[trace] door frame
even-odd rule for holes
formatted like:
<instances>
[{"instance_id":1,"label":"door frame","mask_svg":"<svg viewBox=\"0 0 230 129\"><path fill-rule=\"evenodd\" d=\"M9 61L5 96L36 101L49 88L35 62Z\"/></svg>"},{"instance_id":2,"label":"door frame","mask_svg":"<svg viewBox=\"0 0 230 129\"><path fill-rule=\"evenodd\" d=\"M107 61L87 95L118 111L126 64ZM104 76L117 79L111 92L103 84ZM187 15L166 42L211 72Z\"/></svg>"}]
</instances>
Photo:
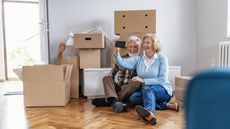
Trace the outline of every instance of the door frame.
<instances>
[{"instance_id":1,"label":"door frame","mask_svg":"<svg viewBox=\"0 0 230 129\"><path fill-rule=\"evenodd\" d=\"M40 30L41 34L40 32L41 39L40 37L41 41L41 54L42 54L41 56L42 60L45 64L49 64L50 62L50 58L49 60L50 55L50 51L48 50L50 50L49 41L49 26L48 9L48 0L39 0L40 16Z\"/></svg>"}]
</instances>

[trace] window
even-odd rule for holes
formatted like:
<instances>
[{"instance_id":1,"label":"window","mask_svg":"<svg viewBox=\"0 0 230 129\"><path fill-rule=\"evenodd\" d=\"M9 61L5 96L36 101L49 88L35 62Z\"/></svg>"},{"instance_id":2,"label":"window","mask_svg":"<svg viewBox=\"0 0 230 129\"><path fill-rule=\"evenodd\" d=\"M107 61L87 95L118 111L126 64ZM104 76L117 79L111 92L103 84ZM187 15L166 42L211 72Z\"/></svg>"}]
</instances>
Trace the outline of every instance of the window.
<instances>
[{"instance_id":1,"label":"window","mask_svg":"<svg viewBox=\"0 0 230 129\"><path fill-rule=\"evenodd\" d=\"M27 3L31 2L34 3L34 2L38 3L40 1L38 0L4 0L4 2L23 2Z\"/></svg>"},{"instance_id":2,"label":"window","mask_svg":"<svg viewBox=\"0 0 230 129\"><path fill-rule=\"evenodd\" d=\"M227 24L227 37L230 38L230 0L228 0L228 12L227 16L228 14L227 18L228 16L227 21L228 19Z\"/></svg>"},{"instance_id":3,"label":"window","mask_svg":"<svg viewBox=\"0 0 230 129\"><path fill-rule=\"evenodd\" d=\"M26 65L36 64L41 62L46 63L49 61L48 48L49 50L47 37L48 35L47 17L46 6L47 0L4 0L0 5L0 10L2 10L4 15L1 16L0 28L0 32L3 32L3 34L0 33L0 80L4 80L10 78L14 76L14 72L12 72L12 69ZM16 14L20 14L20 19ZM4 21L3 24L1 22Z\"/></svg>"}]
</instances>

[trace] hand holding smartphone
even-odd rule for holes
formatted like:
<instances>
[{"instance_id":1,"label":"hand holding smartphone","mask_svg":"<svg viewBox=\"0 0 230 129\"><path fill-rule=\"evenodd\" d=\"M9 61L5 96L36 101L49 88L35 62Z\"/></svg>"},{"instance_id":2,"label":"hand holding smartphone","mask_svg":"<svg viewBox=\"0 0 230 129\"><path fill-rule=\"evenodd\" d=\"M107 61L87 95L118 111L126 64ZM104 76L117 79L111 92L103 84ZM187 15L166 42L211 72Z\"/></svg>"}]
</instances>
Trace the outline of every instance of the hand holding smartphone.
<instances>
[{"instance_id":1,"label":"hand holding smartphone","mask_svg":"<svg viewBox=\"0 0 230 129\"><path fill-rule=\"evenodd\" d=\"M116 41L115 43L115 47L120 48L125 48L126 46L126 42L124 41Z\"/></svg>"}]
</instances>

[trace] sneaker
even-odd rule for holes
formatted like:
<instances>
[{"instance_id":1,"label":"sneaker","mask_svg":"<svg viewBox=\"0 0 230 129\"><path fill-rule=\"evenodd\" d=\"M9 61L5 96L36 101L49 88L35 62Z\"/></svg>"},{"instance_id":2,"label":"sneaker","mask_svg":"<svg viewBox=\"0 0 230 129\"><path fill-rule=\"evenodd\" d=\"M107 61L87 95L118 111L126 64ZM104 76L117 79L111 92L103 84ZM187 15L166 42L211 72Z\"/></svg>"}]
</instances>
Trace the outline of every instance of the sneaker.
<instances>
[{"instance_id":1,"label":"sneaker","mask_svg":"<svg viewBox=\"0 0 230 129\"><path fill-rule=\"evenodd\" d=\"M92 99L91 103L93 103L91 104L97 107L106 107L110 106L105 100L105 98L94 98L96 99Z\"/></svg>"},{"instance_id":2,"label":"sneaker","mask_svg":"<svg viewBox=\"0 0 230 129\"><path fill-rule=\"evenodd\" d=\"M127 104L125 104L121 102L117 101L119 102L116 102L113 104L112 105L114 111L118 113L125 112L127 112L128 107Z\"/></svg>"}]
</instances>

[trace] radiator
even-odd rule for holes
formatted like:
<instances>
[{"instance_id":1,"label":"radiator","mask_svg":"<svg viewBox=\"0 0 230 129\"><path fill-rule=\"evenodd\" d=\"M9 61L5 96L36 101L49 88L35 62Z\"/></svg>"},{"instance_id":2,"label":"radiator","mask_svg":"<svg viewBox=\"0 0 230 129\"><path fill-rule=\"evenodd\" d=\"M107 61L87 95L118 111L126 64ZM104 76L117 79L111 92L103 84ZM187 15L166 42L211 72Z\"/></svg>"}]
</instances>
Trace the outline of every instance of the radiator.
<instances>
[{"instance_id":1,"label":"radiator","mask_svg":"<svg viewBox=\"0 0 230 129\"><path fill-rule=\"evenodd\" d=\"M223 41L225 42L220 42L219 45L219 66L223 68L229 68L230 66L230 41Z\"/></svg>"}]
</instances>

